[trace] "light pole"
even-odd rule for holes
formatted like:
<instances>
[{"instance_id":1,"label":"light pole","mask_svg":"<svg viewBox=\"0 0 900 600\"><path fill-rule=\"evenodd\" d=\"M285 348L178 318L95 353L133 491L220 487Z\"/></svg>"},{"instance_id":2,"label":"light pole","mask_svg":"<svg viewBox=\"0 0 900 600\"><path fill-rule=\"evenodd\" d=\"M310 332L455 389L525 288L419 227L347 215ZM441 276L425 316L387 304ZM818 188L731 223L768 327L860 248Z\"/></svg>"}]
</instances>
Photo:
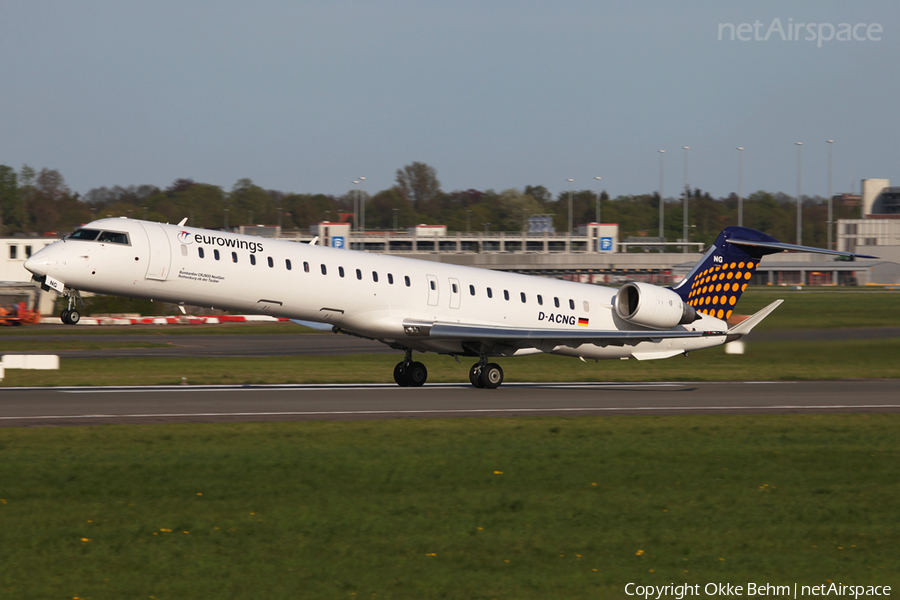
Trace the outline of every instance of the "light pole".
<instances>
[{"instance_id":1,"label":"light pole","mask_svg":"<svg viewBox=\"0 0 900 600\"><path fill-rule=\"evenodd\" d=\"M568 231L570 236L574 235L573 234L573 190L572 190L574 179L570 179L565 180L570 183L569 187L568 214Z\"/></svg>"},{"instance_id":2,"label":"light pole","mask_svg":"<svg viewBox=\"0 0 900 600\"><path fill-rule=\"evenodd\" d=\"M827 194L828 194L827 239L827 249L833 249L832 242L833 217L832 178L832 149L834 140L826 140L828 144L828 189Z\"/></svg>"},{"instance_id":3,"label":"light pole","mask_svg":"<svg viewBox=\"0 0 900 600\"><path fill-rule=\"evenodd\" d=\"M601 199L600 182L603 178L599 176L595 176L594 178L597 182L597 186L596 209L595 219L597 231L597 251L599 252L601 249L601 237L600 233L601 213Z\"/></svg>"},{"instance_id":4,"label":"light pole","mask_svg":"<svg viewBox=\"0 0 900 600\"><path fill-rule=\"evenodd\" d=\"M738 186L738 226L743 226L743 220L742 177L742 156L744 148L742 147L737 147L739 155L739 163Z\"/></svg>"},{"instance_id":5,"label":"light pole","mask_svg":"<svg viewBox=\"0 0 900 600\"><path fill-rule=\"evenodd\" d=\"M360 217L361 227L362 231L365 231L366 223L366 205L366 200L364 188L364 184L366 177L361 176L357 178L360 182L360 189L359 193L360 201L360 210L361 214Z\"/></svg>"},{"instance_id":6,"label":"light pole","mask_svg":"<svg viewBox=\"0 0 900 600\"><path fill-rule=\"evenodd\" d=\"M689 187L688 169L689 153L690 146L683 146L684 154L684 183L685 193L683 205L683 240L684 244L683 249L683 253L688 253L688 247L687 243L689 234L688 229L688 221L689 199L690 194Z\"/></svg>"},{"instance_id":7,"label":"light pole","mask_svg":"<svg viewBox=\"0 0 900 600\"><path fill-rule=\"evenodd\" d=\"M658 151L660 158L660 181L659 204L659 241L664 243L664 199L663 193L664 187L664 160L665 150L660 150ZM660 251L661 253L665 251L664 245L660 245Z\"/></svg>"},{"instance_id":8,"label":"light pole","mask_svg":"<svg viewBox=\"0 0 900 600\"><path fill-rule=\"evenodd\" d=\"M802 142L796 142L797 150L798 150L797 163L797 222L796 245L802 245L802 208L801 191L802 173L801 168L802 160Z\"/></svg>"},{"instance_id":9,"label":"light pole","mask_svg":"<svg viewBox=\"0 0 900 600\"><path fill-rule=\"evenodd\" d=\"M353 195L353 206L354 218L353 229L358 232L359 230L359 201L358 188L354 187L352 197ZM359 180L353 180L352 183L356 186L360 183Z\"/></svg>"}]
</instances>

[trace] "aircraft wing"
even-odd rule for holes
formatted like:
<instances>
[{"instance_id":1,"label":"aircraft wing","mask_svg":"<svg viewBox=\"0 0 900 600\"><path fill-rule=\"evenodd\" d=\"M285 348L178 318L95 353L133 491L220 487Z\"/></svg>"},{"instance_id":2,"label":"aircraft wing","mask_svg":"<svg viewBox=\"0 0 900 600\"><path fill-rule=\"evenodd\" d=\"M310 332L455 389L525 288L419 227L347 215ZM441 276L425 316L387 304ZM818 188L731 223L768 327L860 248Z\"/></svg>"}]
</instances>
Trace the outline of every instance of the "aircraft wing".
<instances>
[{"instance_id":1,"label":"aircraft wing","mask_svg":"<svg viewBox=\"0 0 900 600\"><path fill-rule=\"evenodd\" d=\"M404 322L404 329L408 335L427 337L436 340L452 340L514 343L522 347L538 347L549 342L559 345L575 347L588 343L600 346L617 345L615 346L634 345L641 342L668 339L678 339L722 336L727 334L723 331L651 330L612 330L608 331L561 329L515 328L454 323L446 323Z\"/></svg>"}]
</instances>

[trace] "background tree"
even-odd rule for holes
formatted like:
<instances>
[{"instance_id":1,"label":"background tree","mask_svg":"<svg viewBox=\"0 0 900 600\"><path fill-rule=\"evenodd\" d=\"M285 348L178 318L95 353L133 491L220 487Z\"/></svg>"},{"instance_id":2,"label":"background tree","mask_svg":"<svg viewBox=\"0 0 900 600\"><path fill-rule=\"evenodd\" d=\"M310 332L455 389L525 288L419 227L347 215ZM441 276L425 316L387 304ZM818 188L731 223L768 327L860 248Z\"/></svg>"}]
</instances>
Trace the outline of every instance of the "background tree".
<instances>
[{"instance_id":1,"label":"background tree","mask_svg":"<svg viewBox=\"0 0 900 600\"><path fill-rule=\"evenodd\" d=\"M414 162L396 171L396 188L399 194L409 202L411 202L416 211L421 213L433 203L441 192L435 169L427 164L419 162Z\"/></svg>"},{"instance_id":2,"label":"background tree","mask_svg":"<svg viewBox=\"0 0 900 600\"><path fill-rule=\"evenodd\" d=\"M18 177L14 169L5 165L0 165L0 235L26 231L27 215L18 182Z\"/></svg>"}]
</instances>

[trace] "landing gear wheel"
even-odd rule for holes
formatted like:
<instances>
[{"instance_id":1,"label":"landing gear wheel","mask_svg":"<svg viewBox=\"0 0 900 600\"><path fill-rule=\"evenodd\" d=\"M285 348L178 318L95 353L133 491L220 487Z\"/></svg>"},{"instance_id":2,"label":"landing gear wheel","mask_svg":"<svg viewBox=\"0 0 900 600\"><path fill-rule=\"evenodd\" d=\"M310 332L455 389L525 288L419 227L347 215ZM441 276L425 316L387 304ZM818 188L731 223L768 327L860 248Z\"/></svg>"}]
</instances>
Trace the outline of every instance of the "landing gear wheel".
<instances>
[{"instance_id":1,"label":"landing gear wheel","mask_svg":"<svg viewBox=\"0 0 900 600\"><path fill-rule=\"evenodd\" d=\"M62 323L67 325L71 324L69 321L69 310L67 309L62 311L60 315L60 319Z\"/></svg>"},{"instance_id":2,"label":"landing gear wheel","mask_svg":"<svg viewBox=\"0 0 900 600\"><path fill-rule=\"evenodd\" d=\"M469 378L470 382L474 387L479 388L485 387L480 380L481 369L479 364L474 364L471 368L469 372Z\"/></svg>"},{"instance_id":3,"label":"landing gear wheel","mask_svg":"<svg viewBox=\"0 0 900 600\"><path fill-rule=\"evenodd\" d=\"M401 361L395 366L394 371L394 379L397 384L402 387L406 387L410 385L407 376L407 370L403 361Z\"/></svg>"},{"instance_id":4,"label":"landing gear wheel","mask_svg":"<svg viewBox=\"0 0 900 600\"><path fill-rule=\"evenodd\" d=\"M503 380L503 372L500 366L494 363L488 363L481 368L479 380L484 388L491 389L495 389L500 386Z\"/></svg>"},{"instance_id":5,"label":"landing gear wheel","mask_svg":"<svg viewBox=\"0 0 900 600\"><path fill-rule=\"evenodd\" d=\"M414 387L419 387L423 385L427 379L427 370L424 364L419 362L413 362L406 368L407 385Z\"/></svg>"},{"instance_id":6,"label":"landing gear wheel","mask_svg":"<svg viewBox=\"0 0 900 600\"><path fill-rule=\"evenodd\" d=\"M80 321L80 312L76 309L71 309L68 311L68 324L75 325Z\"/></svg>"}]
</instances>

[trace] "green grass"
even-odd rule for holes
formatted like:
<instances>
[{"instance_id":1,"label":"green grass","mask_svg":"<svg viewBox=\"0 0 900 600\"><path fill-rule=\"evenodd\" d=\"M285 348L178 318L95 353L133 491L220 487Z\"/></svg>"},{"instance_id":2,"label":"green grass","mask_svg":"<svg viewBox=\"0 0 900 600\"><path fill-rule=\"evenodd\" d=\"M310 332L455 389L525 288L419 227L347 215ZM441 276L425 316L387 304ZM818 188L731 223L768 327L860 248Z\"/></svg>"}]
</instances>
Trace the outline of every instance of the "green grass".
<instances>
[{"instance_id":1,"label":"green grass","mask_svg":"<svg viewBox=\"0 0 900 600\"><path fill-rule=\"evenodd\" d=\"M38 351L49 352L67 350L97 350L131 348L160 348L171 347L173 343L161 341L157 343L140 341L128 341L124 342L99 340L95 341L73 340L60 337L49 340L37 340L3 339L0 343L0 352L12 354L27 351Z\"/></svg>"},{"instance_id":2,"label":"green grass","mask_svg":"<svg viewBox=\"0 0 900 600\"><path fill-rule=\"evenodd\" d=\"M744 355L728 355L719 347L692 353L688 356L644 362L613 360L584 363L574 358L546 355L495 359L505 371L505 381L639 381L792 380L863 378L900 378L900 338L813 342L753 342L751 337ZM63 385L127 385L180 384L183 376L190 384L332 383L392 382L393 367L403 356L399 352L395 354L229 358L157 358L121 357L98 359L62 359L60 371L37 371L9 370L0 386ZM449 357L432 354L414 354L428 367L430 383L467 381L468 369L476 359L462 359L459 364Z\"/></svg>"},{"instance_id":3,"label":"green grass","mask_svg":"<svg viewBox=\"0 0 900 600\"><path fill-rule=\"evenodd\" d=\"M623 584L754 582L815 584L833 582L900 586L897 517L900 507L900 415L834 415L474 419L2 429L0 437L0 598L73 598L353 598L567 599L625 597Z\"/></svg>"},{"instance_id":4,"label":"green grass","mask_svg":"<svg viewBox=\"0 0 900 600\"><path fill-rule=\"evenodd\" d=\"M821 329L875 327L900 327L900 293L875 291L869 292L852 291L814 292L800 292L767 288L763 290L750 290L742 296L737 305L736 313L750 315L779 298L786 300L758 326L757 330L762 331L793 329Z\"/></svg>"}]
</instances>

